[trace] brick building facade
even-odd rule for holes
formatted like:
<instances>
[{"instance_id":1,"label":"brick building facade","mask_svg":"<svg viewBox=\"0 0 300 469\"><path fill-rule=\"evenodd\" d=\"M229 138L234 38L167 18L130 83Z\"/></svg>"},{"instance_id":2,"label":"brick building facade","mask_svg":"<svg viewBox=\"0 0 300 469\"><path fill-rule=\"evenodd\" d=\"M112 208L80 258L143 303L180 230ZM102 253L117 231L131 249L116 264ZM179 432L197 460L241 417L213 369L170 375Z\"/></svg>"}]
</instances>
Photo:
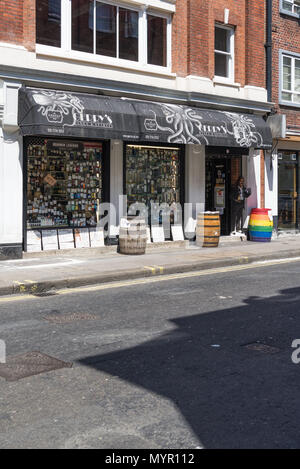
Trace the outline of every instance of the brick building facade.
<instances>
[{"instance_id":1,"label":"brick building facade","mask_svg":"<svg viewBox=\"0 0 300 469\"><path fill-rule=\"evenodd\" d=\"M282 135L274 140L273 171L273 177L276 188L278 183L278 220L279 231L286 232L299 231L299 179L300 133L300 28L299 24L300 12L300 6L298 0L273 0L272 19L272 100L274 104L274 111L278 114L285 116L286 122L286 136Z\"/></svg>"},{"instance_id":2,"label":"brick building facade","mask_svg":"<svg viewBox=\"0 0 300 469\"><path fill-rule=\"evenodd\" d=\"M235 81L242 86L249 85L265 88L265 0L242 0L238 2L234 0L227 1L217 0L210 2L203 0L177 0L172 22L172 71L179 76L186 77L190 75L214 79L214 29L215 23L224 24L224 9L229 9L228 26L235 28ZM2 0L0 6L0 42L23 46L30 51L36 51L36 0Z\"/></svg>"},{"instance_id":3,"label":"brick building facade","mask_svg":"<svg viewBox=\"0 0 300 469\"><path fill-rule=\"evenodd\" d=\"M273 105L267 101L265 47L266 13L264 0L188 0L101 0L101 4L95 0L39 0L3 0L0 4L0 112L1 131L0 140L0 171L5 168L7 178L15 181L14 187L7 182L0 184L0 256L12 252L18 255L26 248L27 229L36 228L41 231L52 226L59 231L48 213L49 226L30 225L29 220L44 218L45 206L36 209L43 217L35 217L37 198L43 199L43 191L50 192L50 187L36 188L30 196L23 180L23 167L29 172L30 148L48 136L38 132L29 134L21 122L20 93L41 93L40 102L44 102L49 89L59 98L65 93L88 93L97 102L99 96L140 99L146 102L157 102L166 114L167 124L171 122L176 129L167 141L181 151L180 187L174 188L174 194L166 193L166 180L162 187L156 187L163 176L151 181L151 193L165 200L178 200L192 205L190 216L195 220L198 210L218 210L221 214L223 234L229 234L233 227L230 193L231 185L241 173L253 191L245 206L245 221L252 208L264 204L264 162L262 149L265 144L262 135L266 130L265 118ZM133 142L115 138L104 140L100 131L96 141L102 140L106 153L106 200L117 206L117 225L124 210L119 204L119 195L127 195L132 189L125 175L130 173L127 160L128 147L133 148ZM51 106L51 119L63 119L62 112ZM197 121L189 120L183 114L191 107ZM91 140L87 132L82 130L75 139ZM157 128L152 110L146 124ZM152 144L169 154L167 144L164 151L158 141ZM148 150L142 141L140 158ZM64 129L56 129L58 141ZM212 121L203 127L204 116ZM86 214L81 214L78 220L86 220ZM145 192L148 184L145 179L143 186ZM140 199L148 200L146 192ZM30 188L34 184L28 175ZM71 218L65 212L64 221ZM215 146L208 142L214 137ZM230 121L230 129L223 124ZM61 206L55 212L64 212Z\"/></svg>"}]
</instances>

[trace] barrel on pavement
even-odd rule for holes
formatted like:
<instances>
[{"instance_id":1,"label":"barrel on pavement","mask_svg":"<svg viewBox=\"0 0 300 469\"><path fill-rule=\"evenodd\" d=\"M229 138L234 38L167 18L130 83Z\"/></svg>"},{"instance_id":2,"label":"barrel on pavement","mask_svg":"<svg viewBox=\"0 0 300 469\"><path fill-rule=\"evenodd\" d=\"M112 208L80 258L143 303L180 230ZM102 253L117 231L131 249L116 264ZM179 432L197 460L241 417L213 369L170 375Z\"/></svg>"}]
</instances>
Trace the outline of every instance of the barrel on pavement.
<instances>
[{"instance_id":1,"label":"barrel on pavement","mask_svg":"<svg viewBox=\"0 0 300 469\"><path fill-rule=\"evenodd\" d=\"M120 227L119 238L119 252L123 254L132 255L138 255L145 254L146 249L147 237L147 233L145 219L141 217L130 217L122 218Z\"/></svg>"},{"instance_id":2,"label":"barrel on pavement","mask_svg":"<svg viewBox=\"0 0 300 469\"><path fill-rule=\"evenodd\" d=\"M203 247L218 247L219 243L220 233L220 217L219 212L204 212L198 214L197 220L196 233L196 245Z\"/></svg>"},{"instance_id":3,"label":"barrel on pavement","mask_svg":"<svg viewBox=\"0 0 300 469\"><path fill-rule=\"evenodd\" d=\"M250 240L258 242L270 242L271 240L273 228L273 222L270 218L268 213L271 209L261 208L251 209L251 213L248 227Z\"/></svg>"}]
</instances>

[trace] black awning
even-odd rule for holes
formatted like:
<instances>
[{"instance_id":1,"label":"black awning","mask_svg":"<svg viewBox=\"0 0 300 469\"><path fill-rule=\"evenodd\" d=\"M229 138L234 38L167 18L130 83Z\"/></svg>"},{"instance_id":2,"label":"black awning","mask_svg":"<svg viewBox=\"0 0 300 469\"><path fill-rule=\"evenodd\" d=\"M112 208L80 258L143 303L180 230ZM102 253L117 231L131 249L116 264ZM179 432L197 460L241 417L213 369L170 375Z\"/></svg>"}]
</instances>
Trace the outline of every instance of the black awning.
<instances>
[{"instance_id":1,"label":"black awning","mask_svg":"<svg viewBox=\"0 0 300 469\"><path fill-rule=\"evenodd\" d=\"M249 147L268 149L272 148L272 138L270 129L262 117L254 115L196 108L187 106L95 95L76 93L58 90L50 90L30 88L20 88L19 93L19 125L23 136L30 135L77 137L92 139L119 139L129 141L152 142L186 144L200 144L212 146L235 147Z\"/></svg>"}]
</instances>

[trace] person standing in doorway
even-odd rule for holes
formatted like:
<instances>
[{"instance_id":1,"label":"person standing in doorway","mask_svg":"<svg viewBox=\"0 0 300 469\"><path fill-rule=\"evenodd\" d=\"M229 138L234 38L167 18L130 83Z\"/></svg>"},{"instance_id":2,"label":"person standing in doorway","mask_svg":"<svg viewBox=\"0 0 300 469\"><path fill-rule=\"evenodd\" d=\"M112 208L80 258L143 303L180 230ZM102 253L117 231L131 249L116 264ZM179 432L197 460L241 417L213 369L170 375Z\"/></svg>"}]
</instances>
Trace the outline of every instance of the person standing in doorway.
<instances>
[{"instance_id":1,"label":"person standing in doorway","mask_svg":"<svg viewBox=\"0 0 300 469\"><path fill-rule=\"evenodd\" d=\"M251 195L251 188L245 188L245 182L243 176L240 176L235 184L232 189L232 208L234 224L234 232L242 232L243 222L243 212L245 204L245 199Z\"/></svg>"}]
</instances>

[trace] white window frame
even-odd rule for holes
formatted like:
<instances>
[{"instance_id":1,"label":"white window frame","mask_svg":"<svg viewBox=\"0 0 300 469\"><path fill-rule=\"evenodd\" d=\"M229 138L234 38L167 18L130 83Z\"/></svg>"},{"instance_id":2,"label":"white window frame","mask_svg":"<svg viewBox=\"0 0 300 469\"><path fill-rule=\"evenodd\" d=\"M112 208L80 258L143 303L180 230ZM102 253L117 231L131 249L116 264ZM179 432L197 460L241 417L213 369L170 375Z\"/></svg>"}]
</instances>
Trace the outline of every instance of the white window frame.
<instances>
[{"instance_id":1,"label":"white window frame","mask_svg":"<svg viewBox=\"0 0 300 469\"><path fill-rule=\"evenodd\" d=\"M229 42L230 52L226 52L218 50L214 47L214 61L215 59L215 54L226 55L228 58L228 76L226 77L215 75L214 78L215 80L225 82L230 82L230 83L234 82L234 63L235 41L235 31L233 27L226 26L221 24L215 23L215 27L214 32L215 33L216 28L223 29L229 32Z\"/></svg>"},{"instance_id":2,"label":"white window frame","mask_svg":"<svg viewBox=\"0 0 300 469\"><path fill-rule=\"evenodd\" d=\"M94 52L90 53L72 50L72 0L61 0L61 47L52 47L36 43L36 52L37 54L88 62L97 63L110 66L123 68L134 69L165 75L171 75L172 59L172 13L163 11L135 3L128 3L133 0L124 1L106 0L94 0L94 42L93 46ZM112 57L96 54L96 16L95 14L97 2L103 3L114 6L134 11L139 14L138 25L138 61L134 61L118 58L119 52L119 43L118 39L119 29L118 21L119 15L117 12L117 23L116 27L117 31L117 57ZM147 27L147 14L160 17L167 20L167 62L166 67L148 64L148 53L147 44L148 40Z\"/></svg>"},{"instance_id":3,"label":"white window frame","mask_svg":"<svg viewBox=\"0 0 300 469\"><path fill-rule=\"evenodd\" d=\"M300 13L297 13L296 11L296 7L300 7L300 2L296 3L296 0L280 0L280 12L285 14L287 15L294 16L298 18L300 17ZM284 2L289 3L292 7L292 11L285 9L284 4Z\"/></svg>"},{"instance_id":4,"label":"white window frame","mask_svg":"<svg viewBox=\"0 0 300 469\"><path fill-rule=\"evenodd\" d=\"M300 101L294 101L294 96L296 95L300 97L300 92L295 91L295 62L296 60L300 61L300 54L296 55L288 54L283 52L281 53L280 64L280 99L281 103L287 105L300 107ZM283 88L283 62L284 58L287 58L291 60L291 90L287 90ZM292 96L292 100L290 101L286 100L282 97L283 93L287 93L291 95Z\"/></svg>"}]
</instances>

